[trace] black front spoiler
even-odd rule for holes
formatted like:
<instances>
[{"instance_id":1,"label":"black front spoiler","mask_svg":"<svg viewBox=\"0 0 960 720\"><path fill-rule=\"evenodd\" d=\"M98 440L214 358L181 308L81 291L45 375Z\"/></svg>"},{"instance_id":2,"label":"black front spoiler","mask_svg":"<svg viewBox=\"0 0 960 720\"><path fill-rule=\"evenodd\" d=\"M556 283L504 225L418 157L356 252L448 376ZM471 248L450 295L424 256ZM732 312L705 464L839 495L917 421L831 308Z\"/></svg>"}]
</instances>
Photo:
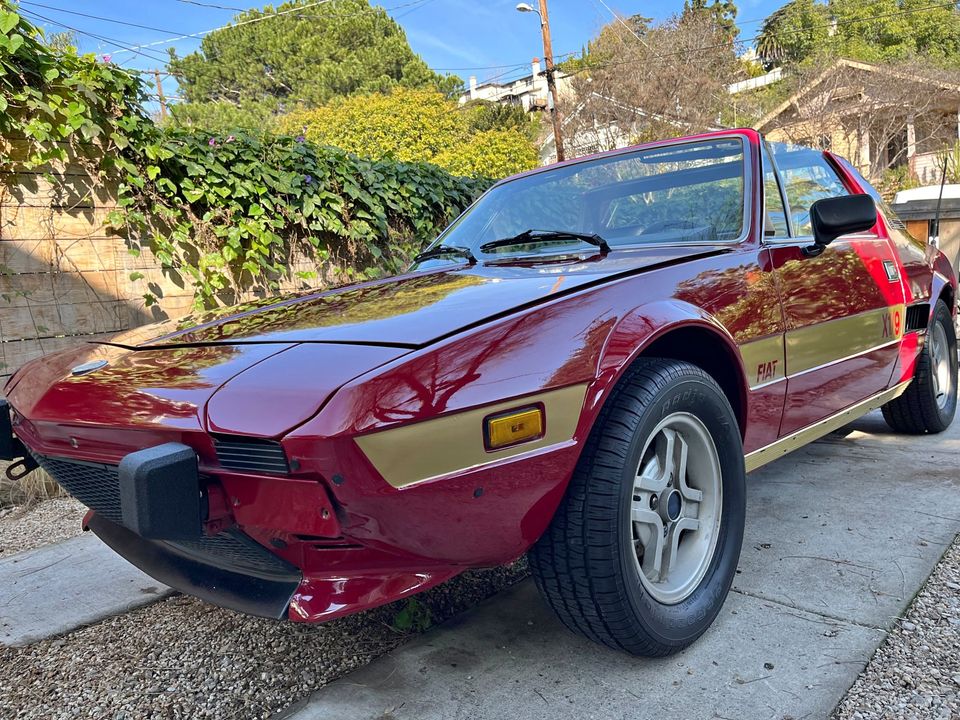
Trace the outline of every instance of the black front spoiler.
<instances>
[{"instance_id":1,"label":"black front spoiler","mask_svg":"<svg viewBox=\"0 0 960 720\"><path fill-rule=\"evenodd\" d=\"M248 614L269 618L282 619L286 617L289 603L302 578L300 571L241 533L236 533L232 541L249 543L251 552L261 551L270 559L254 568L240 568L233 566L230 560L196 549L196 544L184 545L174 542L146 539L117 524L104 519L94 512L88 518L87 525L103 542L131 563L155 579L177 590L220 606Z\"/></svg>"}]
</instances>

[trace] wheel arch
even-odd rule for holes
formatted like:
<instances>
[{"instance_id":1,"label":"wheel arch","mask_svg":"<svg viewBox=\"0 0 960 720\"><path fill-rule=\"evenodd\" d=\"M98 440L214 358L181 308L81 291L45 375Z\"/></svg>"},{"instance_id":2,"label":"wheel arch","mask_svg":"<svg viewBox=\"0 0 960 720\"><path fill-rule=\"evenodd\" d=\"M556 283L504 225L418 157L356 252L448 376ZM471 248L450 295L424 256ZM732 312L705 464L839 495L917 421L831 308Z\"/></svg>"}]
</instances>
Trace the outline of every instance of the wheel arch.
<instances>
[{"instance_id":1,"label":"wheel arch","mask_svg":"<svg viewBox=\"0 0 960 720\"><path fill-rule=\"evenodd\" d=\"M956 301L956 288L950 283L948 282L943 284L942 288L937 296L937 300L943 300L947 306L951 313L951 315L955 315L957 310Z\"/></svg>"},{"instance_id":2,"label":"wheel arch","mask_svg":"<svg viewBox=\"0 0 960 720\"><path fill-rule=\"evenodd\" d=\"M950 310L951 316L956 317L957 309L957 279L956 274L949 260L943 253L938 251L934 262L931 292L930 297L930 319L932 320L934 307L937 300L944 300Z\"/></svg>"},{"instance_id":3,"label":"wheel arch","mask_svg":"<svg viewBox=\"0 0 960 720\"><path fill-rule=\"evenodd\" d=\"M615 374L603 399L619 382L630 366L640 358L659 357L690 362L707 372L720 386L734 411L742 438L746 430L748 403L746 376L740 352L732 336L720 323L702 310L686 303L670 301L639 308L619 322L608 340L601 361L601 374L608 372Z\"/></svg>"}]
</instances>

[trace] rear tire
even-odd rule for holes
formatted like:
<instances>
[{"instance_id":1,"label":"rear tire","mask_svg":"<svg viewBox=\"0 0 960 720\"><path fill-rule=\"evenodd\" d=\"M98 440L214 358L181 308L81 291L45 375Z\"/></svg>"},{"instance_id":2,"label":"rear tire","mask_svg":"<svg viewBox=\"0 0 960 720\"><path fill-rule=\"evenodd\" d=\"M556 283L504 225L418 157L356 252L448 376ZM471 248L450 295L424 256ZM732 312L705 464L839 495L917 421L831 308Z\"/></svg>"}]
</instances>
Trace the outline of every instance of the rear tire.
<instances>
[{"instance_id":1,"label":"rear tire","mask_svg":"<svg viewBox=\"0 0 960 720\"><path fill-rule=\"evenodd\" d=\"M956 335L951 314L946 304L941 300L937 301L923 347L917 359L913 381L902 395L882 406L883 417L889 426L896 431L909 434L940 433L949 427L956 413L957 405L958 360Z\"/></svg>"},{"instance_id":2,"label":"rear tire","mask_svg":"<svg viewBox=\"0 0 960 720\"><path fill-rule=\"evenodd\" d=\"M567 493L548 530L530 551L530 565L539 590L566 627L594 641L634 655L665 656L685 648L704 633L719 612L735 576L742 541L745 515L745 467L738 423L723 391L707 373L690 363L665 359L641 358L628 371L601 410L572 477Z\"/></svg>"}]
</instances>

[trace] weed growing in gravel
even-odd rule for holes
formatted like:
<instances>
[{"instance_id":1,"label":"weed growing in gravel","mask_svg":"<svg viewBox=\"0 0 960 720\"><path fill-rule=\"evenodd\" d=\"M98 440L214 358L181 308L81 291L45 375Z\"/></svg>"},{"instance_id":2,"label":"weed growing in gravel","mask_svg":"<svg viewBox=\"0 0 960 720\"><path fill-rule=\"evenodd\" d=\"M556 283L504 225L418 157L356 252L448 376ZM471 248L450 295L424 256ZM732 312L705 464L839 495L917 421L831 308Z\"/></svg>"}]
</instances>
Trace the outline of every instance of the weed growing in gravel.
<instances>
[{"instance_id":1,"label":"weed growing in gravel","mask_svg":"<svg viewBox=\"0 0 960 720\"><path fill-rule=\"evenodd\" d=\"M58 484L44 471L37 469L30 473L25 477L16 482L9 481L4 475L0 473L0 508L18 505L32 505L45 500L65 496L66 494Z\"/></svg>"},{"instance_id":2,"label":"weed growing in gravel","mask_svg":"<svg viewBox=\"0 0 960 720\"><path fill-rule=\"evenodd\" d=\"M435 623L430 609L416 598L410 598L393 618L391 625L394 629L403 632L422 632L430 628Z\"/></svg>"}]
</instances>

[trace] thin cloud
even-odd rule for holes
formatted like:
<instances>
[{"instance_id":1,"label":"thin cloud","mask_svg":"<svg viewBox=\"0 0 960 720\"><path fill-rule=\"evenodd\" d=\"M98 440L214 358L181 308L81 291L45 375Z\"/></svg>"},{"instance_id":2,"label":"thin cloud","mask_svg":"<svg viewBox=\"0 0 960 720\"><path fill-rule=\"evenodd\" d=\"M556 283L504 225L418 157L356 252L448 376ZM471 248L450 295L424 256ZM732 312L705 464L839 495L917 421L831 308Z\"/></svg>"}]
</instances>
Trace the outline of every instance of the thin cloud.
<instances>
[{"instance_id":1,"label":"thin cloud","mask_svg":"<svg viewBox=\"0 0 960 720\"><path fill-rule=\"evenodd\" d=\"M466 62L472 65L482 65L488 61L484 58L482 54L459 45L455 45L445 42L434 35L416 30L411 30L407 29L407 37L413 42L419 45L424 45L444 52L450 55Z\"/></svg>"}]
</instances>

